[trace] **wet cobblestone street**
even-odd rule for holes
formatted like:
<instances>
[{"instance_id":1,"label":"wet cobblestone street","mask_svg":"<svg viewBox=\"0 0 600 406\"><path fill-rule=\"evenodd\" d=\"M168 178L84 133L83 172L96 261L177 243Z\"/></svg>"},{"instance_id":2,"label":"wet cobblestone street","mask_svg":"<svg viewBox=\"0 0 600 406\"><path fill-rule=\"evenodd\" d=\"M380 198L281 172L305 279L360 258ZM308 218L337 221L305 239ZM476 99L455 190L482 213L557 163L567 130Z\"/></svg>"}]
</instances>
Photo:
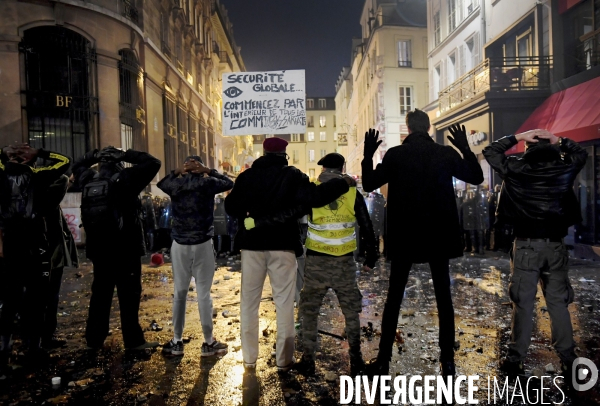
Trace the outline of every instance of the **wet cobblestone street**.
<instances>
[{"instance_id":1,"label":"wet cobblestone street","mask_svg":"<svg viewBox=\"0 0 600 406\"><path fill-rule=\"evenodd\" d=\"M349 374L348 346L344 339L344 321L335 295L328 293L321 309L319 329L331 334L321 334L316 376L308 378L296 373L278 374L271 355L276 337L275 309L267 280L260 310L260 354L255 375L244 374L241 351L239 313L240 263L220 259L212 290L216 316L214 320L216 337L229 345L229 352L222 357L200 358L202 336L194 290L189 291L185 335L189 338L183 357L164 357L159 350L134 356L124 352L119 326L118 303L115 296L111 318L112 333L106 341L106 348L97 354L86 352L83 336L93 273L89 262L78 270L66 269L61 295L58 332L69 341L67 347L51 351L49 363L39 368L15 368L8 379L0 380L0 406L48 404L90 405L339 405L339 376ZM488 253L481 257L465 257L451 262L452 290L456 314L457 338L456 362L459 375L480 375L478 398L481 404L487 404L487 377L501 377L497 364L505 352L510 330L510 304L507 295L509 264L507 254ZM438 373L437 312L428 265L414 265L403 303L390 373L401 375L434 375ZM576 294L575 302L570 306L578 355L600 364L600 283L597 263L575 260L570 265L570 278ZM158 267L144 266L140 321L148 341L165 342L172 338L171 311L173 287L170 267L168 263ZM363 330L362 352L366 360L376 357L381 318L389 276L389 263L381 261L373 272L359 272L359 286L363 294L363 312L360 317ZM533 338L525 368L532 375L546 374L549 364L559 371L559 361L550 344L550 324L543 297L538 289ZM600 392L597 385L578 400L566 399L564 405L600 405ZM546 401L561 402L560 392L555 388L546 392ZM60 388L52 389L51 380L55 375L63 378ZM150 331L154 320L163 331Z\"/></svg>"}]
</instances>

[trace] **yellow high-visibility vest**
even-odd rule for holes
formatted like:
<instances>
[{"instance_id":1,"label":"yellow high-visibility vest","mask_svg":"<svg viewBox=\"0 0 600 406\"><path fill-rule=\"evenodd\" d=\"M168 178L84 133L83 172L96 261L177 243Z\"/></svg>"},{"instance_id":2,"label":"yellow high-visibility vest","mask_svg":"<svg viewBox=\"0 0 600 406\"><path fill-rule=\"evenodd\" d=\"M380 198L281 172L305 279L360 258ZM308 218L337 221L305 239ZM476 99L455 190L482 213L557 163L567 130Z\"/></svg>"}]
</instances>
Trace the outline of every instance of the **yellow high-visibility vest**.
<instances>
[{"instance_id":1,"label":"yellow high-visibility vest","mask_svg":"<svg viewBox=\"0 0 600 406\"><path fill-rule=\"evenodd\" d=\"M312 209L312 217L308 223L308 233L306 243L307 249L318 252L334 256L341 256L354 251L357 247L355 231L355 226L356 220L354 208L356 196L356 187L350 187L350 190L335 201L325 206Z\"/></svg>"}]
</instances>

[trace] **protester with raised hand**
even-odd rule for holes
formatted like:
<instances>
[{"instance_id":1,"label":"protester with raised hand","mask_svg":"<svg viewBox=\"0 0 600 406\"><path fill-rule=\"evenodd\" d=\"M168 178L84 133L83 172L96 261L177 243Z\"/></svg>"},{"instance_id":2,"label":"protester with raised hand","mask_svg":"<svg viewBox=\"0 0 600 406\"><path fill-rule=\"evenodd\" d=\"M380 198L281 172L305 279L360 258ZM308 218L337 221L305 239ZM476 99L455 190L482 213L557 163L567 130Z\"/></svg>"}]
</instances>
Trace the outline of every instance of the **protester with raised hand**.
<instances>
[{"instance_id":1,"label":"protester with raised hand","mask_svg":"<svg viewBox=\"0 0 600 406\"><path fill-rule=\"evenodd\" d=\"M455 148L436 144L428 132L430 128L429 117L422 110L408 112L406 118L409 134L402 144L387 150L382 162L374 169L373 156L380 144L379 133L372 129L365 134L364 153L362 172L364 190L370 192L388 183L387 239L388 253L391 263L391 271L387 296L382 318L381 337L377 359L368 369L370 374L384 375L388 374L400 308L412 263L429 263L431 270L438 310L440 334L439 338L441 371L444 376L455 376L454 351L454 313L450 289L449 259L462 256L463 248L453 185L453 177L472 184L480 184L483 180L483 173L475 155L470 151L464 126L451 125L449 140Z\"/></svg>"}]
</instances>

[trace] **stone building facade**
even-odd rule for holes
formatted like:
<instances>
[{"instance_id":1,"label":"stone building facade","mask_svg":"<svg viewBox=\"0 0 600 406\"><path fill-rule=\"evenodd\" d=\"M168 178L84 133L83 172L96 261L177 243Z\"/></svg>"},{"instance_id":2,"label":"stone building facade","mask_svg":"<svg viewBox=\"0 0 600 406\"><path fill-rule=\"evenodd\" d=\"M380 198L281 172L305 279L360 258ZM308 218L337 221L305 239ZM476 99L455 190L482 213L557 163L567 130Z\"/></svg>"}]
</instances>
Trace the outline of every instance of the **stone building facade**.
<instances>
[{"instance_id":1,"label":"stone building facade","mask_svg":"<svg viewBox=\"0 0 600 406\"><path fill-rule=\"evenodd\" d=\"M18 141L68 154L76 159L88 150L110 145L147 151L162 160L163 165L151 188L153 192L159 192L154 186L159 177L180 165L188 154L199 154L208 166L221 170L235 168L242 147L252 148L251 137L222 137L221 121L221 73L245 70L225 8L216 0L2 0L0 6L0 146Z\"/></svg>"}]
</instances>

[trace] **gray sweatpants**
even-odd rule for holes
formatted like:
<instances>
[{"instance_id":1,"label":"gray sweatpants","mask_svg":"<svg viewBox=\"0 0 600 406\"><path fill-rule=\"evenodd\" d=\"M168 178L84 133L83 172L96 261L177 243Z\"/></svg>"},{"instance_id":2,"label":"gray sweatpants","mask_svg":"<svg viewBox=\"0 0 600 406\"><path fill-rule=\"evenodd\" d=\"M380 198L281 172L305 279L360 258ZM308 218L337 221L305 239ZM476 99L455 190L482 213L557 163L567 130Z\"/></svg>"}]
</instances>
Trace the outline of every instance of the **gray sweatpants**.
<instances>
[{"instance_id":1,"label":"gray sweatpants","mask_svg":"<svg viewBox=\"0 0 600 406\"><path fill-rule=\"evenodd\" d=\"M185 323L186 303L191 277L194 276L196 287L199 313L205 342L213 343L213 325L212 318L213 306L210 294L215 268L215 261L213 251L213 244L212 239L201 244L193 245L181 245L174 240L171 249L172 265L174 284L173 317L174 339L177 341L181 340Z\"/></svg>"},{"instance_id":2,"label":"gray sweatpants","mask_svg":"<svg viewBox=\"0 0 600 406\"><path fill-rule=\"evenodd\" d=\"M515 362L524 360L530 344L533 325L533 313L538 281L540 281L551 322L552 344L563 362L570 363L576 358L572 327L568 305L573 302L574 294L568 275L568 252L563 242L538 241L527 241L515 240L511 257L511 277L509 285L509 296L513 303L512 324L512 329L508 355L509 360Z\"/></svg>"}]
</instances>

